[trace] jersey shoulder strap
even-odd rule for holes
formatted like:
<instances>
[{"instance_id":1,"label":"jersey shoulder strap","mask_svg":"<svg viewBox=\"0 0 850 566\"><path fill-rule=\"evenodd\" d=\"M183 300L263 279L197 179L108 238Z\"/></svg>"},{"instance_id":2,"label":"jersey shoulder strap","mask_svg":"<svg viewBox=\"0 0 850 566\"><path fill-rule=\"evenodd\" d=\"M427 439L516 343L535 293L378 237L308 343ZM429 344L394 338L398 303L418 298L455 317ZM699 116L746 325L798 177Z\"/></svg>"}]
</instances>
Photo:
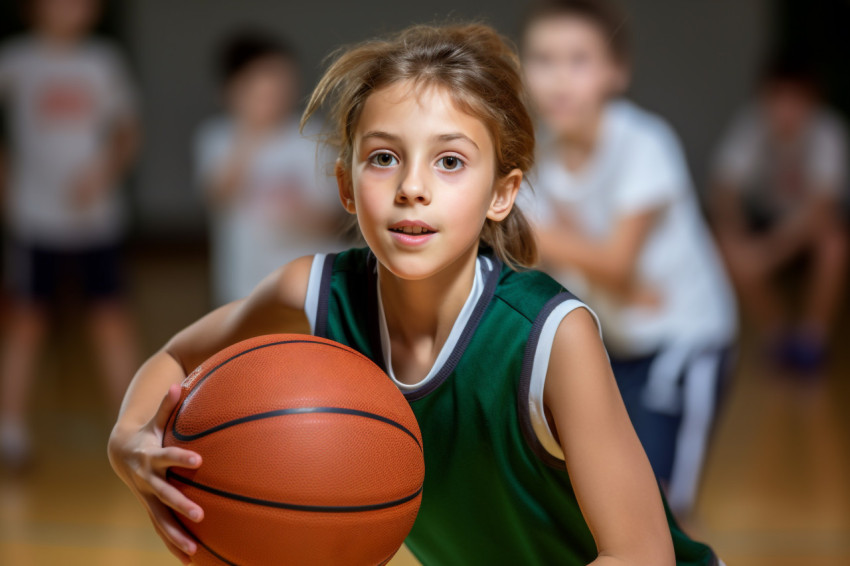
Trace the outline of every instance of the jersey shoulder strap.
<instances>
[{"instance_id":1,"label":"jersey shoulder strap","mask_svg":"<svg viewBox=\"0 0 850 566\"><path fill-rule=\"evenodd\" d=\"M378 314L377 291L377 260L368 248L355 248L336 254L330 254L324 257L319 280L315 322L313 331L315 335L337 341L356 349L368 357L382 369L386 371L381 353L377 319Z\"/></svg>"}]
</instances>

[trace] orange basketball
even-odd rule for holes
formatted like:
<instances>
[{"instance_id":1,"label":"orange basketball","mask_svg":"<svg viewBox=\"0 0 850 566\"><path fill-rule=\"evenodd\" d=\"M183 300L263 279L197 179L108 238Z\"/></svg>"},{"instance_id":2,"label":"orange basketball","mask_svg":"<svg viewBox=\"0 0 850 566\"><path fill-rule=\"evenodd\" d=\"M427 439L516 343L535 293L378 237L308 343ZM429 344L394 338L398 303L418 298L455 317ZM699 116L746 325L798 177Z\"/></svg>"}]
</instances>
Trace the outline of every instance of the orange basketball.
<instances>
[{"instance_id":1,"label":"orange basketball","mask_svg":"<svg viewBox=\"0 0 850 566\"><path fill-rule=\"evenodd\" d=\"M420 431L409 404L388 376L366 357L352 349L332 341L311 336L282 334L252 338L229 347L204 362L183 382L181 400L169 420L162 444L198 451L204 462L199 469L170 468L167 480L204 509L205 517L200 523L182 522L199 543L195 563L203 565L377 565L386 563L398 549L411 528L419 508L424 477L424 464Z\"/></svg>"}]
</instances>

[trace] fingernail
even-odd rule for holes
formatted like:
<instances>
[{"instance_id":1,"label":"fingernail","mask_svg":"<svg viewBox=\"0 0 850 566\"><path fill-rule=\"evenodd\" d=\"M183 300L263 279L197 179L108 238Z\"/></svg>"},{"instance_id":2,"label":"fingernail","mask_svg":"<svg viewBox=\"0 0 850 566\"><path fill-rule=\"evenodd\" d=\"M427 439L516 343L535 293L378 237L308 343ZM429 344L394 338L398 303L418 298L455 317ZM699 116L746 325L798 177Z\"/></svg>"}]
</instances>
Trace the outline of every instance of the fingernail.
<instances>
[{"instance_id":1,"label":"fingernail","mask_svg":"<svg viewBox=\"0 0 850 566\"><path fill-rule=\"evenodd\" d=\"M195 521L199 521L201 517L201 513L198 509L194 509L189 512L189 514L190 518Z\"/></svg>"},{"instance_id":2,"label":"fingernail","mask_svg":"<svg viewBox=\"0 0 850 566\"><path fill-rule=\"evenodd\" d=\"M188 461L190 465L197 465L199 462L199 458L196 456L191 456Z\"/></svg>"}]
</instances>

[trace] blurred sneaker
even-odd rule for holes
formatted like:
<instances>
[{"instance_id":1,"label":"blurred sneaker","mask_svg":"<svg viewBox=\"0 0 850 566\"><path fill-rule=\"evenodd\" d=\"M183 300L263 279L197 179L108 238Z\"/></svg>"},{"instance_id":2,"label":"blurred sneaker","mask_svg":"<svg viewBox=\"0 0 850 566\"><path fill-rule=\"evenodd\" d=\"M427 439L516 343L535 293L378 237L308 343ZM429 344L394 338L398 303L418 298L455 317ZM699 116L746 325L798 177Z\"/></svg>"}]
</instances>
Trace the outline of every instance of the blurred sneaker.
<instances>
[{"instance_id":1,"label":"blurred sneaker","mask_svg":"<svg viewBox=\"0 0 850 566\"><path fill-rule=\"evenodd\" d=\"M14 422L5 422L0 424L0 462L5 467L12 471L19 471L25 468L30 463L32 455L29 433L25 426L20 423Z\"/></svg>"},{"instance_id":2,"label":"blurred sneaker","mask_svg":"<svg viewBox=\"0 0 850 566\"><path fill-rule=\"evenodd\" d=\"M799 331L788 334L782 343L781 360L786 367L806 376L818 374L825 366L827 359L827 346L823 339L811 333L803 331Z\"/></svg>"}]
</instances>

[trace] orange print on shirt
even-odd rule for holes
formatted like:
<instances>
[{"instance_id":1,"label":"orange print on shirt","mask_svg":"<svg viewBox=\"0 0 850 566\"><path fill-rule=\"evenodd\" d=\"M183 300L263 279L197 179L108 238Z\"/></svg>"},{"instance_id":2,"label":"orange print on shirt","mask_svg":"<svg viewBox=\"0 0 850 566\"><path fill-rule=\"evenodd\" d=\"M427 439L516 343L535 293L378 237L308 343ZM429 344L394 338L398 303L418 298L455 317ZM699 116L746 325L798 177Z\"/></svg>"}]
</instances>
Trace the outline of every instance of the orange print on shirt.
<instances>
[{"instance_id":1,"label":"orange print on shirt","mask_svg":"<svg viewBox=\"0 0 850 566\"><path fill-rule=\"evenodd\" d=\"M53 126L65 125L71 122L77 123L91 119L94 111L94 94L86 81L75 79L55 79L44 84L37 96L36 108L42 124Z\"/></svg>"}]
</instances>

